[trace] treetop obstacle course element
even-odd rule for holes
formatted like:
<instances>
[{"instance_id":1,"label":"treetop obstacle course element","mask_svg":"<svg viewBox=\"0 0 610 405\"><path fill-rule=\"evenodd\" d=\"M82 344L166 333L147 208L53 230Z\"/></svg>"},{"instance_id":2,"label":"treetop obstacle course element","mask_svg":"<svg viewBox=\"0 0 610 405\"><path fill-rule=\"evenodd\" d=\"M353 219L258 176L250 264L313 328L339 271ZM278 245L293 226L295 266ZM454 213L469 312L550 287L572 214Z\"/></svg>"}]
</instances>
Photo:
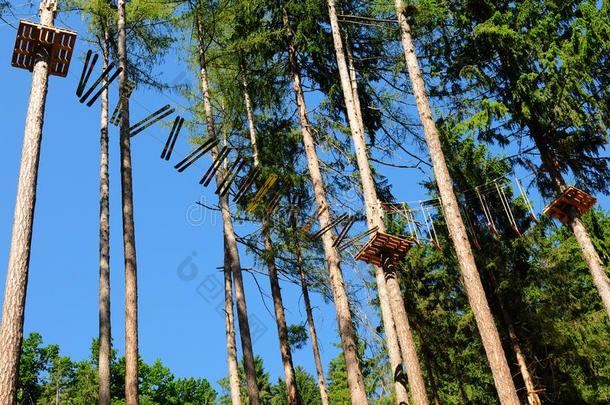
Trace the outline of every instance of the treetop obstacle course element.
<instances>
[{"instance_id":1,"label":"treetop obstacle course element","mask_svg":"<svg viewBox=\"0 0 610 405\"><path fill-rule=\"evenodd\" d=\"M79 102L84 103L94 90L105 80L107 80L86 104L90 108L95 102L117 77L118 77L122 70L122 68L117 68L111 76L110 73L115 66L114 62L109 64L85 93L85 89L98 59L98 54L96 53L91 59L92 53L90 49L86 55L81 75L76 92L76 96L79 97Z\"/></svg>"},{"instance_id":2,"label":"treetop obstacle course element","mask_svg":"<svg viewBox=\"0 0 610 405\"><path fill-rule=\"evenodd\" d=\"M500 186L496 180L494 183L504 210L505 212L511 228L516 237L521 237L522 235L519 229L514 216L512 212L508 198L506 195L505 188Z\"/></svg>"},{"instance_id":3,"label":"treetop obstacle course element","mask_svg":"<svg viewBox=\"0 0 610 405\"><path fill-rule=\"evenodd\" d=\"M376 232L366 245L355 255L355 259L363 261L369 264L383 267L396 265L402 260L415 243L412 239L405 238L380 232Z\"/></svg>"},{"instance_id":4,"label":"treetop obstacle course element","mask_svg":"<svg viewBox=\"0 0 610 405\"><path fill-rule=\"evenodd\" d=\"M279 179L276 174L263 175L261 167L249 167L246 159L238 154L234 161L228 157L236 148L225 146L221 150L203 176L199 183L207 188L223 161L230 160L226 177L216 188L215 193L222 195L229 193L233 196L233 202L243 205L247 213L253 213L267 194L273 193L265 206L265 212L268 217L275 212L284 196L281 191L271 190ZM415 244L430 243L437 249L442 251L433 216L433 210L438 209L438 218L444 219L445 213L437 199L395 203L380 202L382 209L387 213L397 214L404 218L408 233L403 236L395 236ZM494 222L491 207L487 198L489 194L497 194L512 230L516 237L522 236L512 213L511 202L506 191L508 179L501 177L463 193L466 200L479 200L488 228L494 237L499 237L499 233ZM313 233L310 237L315 240L333 228L339 227L333 246L340 252L352 246L360 255L361 241L372 234L375 240L377 228L349 236L358 215L339 215L329 226ZM90 88L84 91L99 56L89 50L86 56L77 92L81 102L88 99L105 78L106 82L87 104L89 106L94 103L103 89L108 87L120 73L120 68L112 74L113 64L103 71ZM215 139L205 139L203 143L194 148L184 159L175 165L178 172L183 172L219 144ZM177 111L168 104L153 112L131 127L133 136ZM162 160L169 160L173 153L178 136L185 122L184 117L176 116L167 139L163 143ZM515 177L520 195L532 219L536 222L536 216L532 205L519 179ZM474 242L475 248L480 249L480 244L476 236L476 229L472 217L466 213L467 231ZM322 212L330 207L321 207L314 213L308 224L302 227L301 232L308 233L313 223ZM120 115L120 101L116 107L111 120L118 122ZM128 91L130 95L136 87L135 83L128 82ZM236 190L231 189L237 179L241 180ZM410 202L420 206L416 209L411 208ZM253 186L255 186L254 195L249 195Z\"/></svg>"},{"instance_id":5,"label":"treetop obstacle course element","mask_svg":"<svg viewBox=\"0 0 610 405\"><path fill-rule=\"evenodd\" d=\"M49 54L48 69L50 75L65 77L67 76L74 47L76 41L77 33L69 30L39 24L24 20L20 20L11 63L13 67L25 69L32 71L34 66L35 57L38 52L45 52Z\"/></svg>"},{"instance_id":6,"label":"treetop obstacle course element","mask_svg":"<svg viewBox=\"0 0 610 405\"><path fill-rule=\"evenodd\" d=\"M260 167L254 167L243 177L243 181L236 193L231 189L240 172L247 167L247 160L238 155L236 159L231 163L223 180L217 185L215 193L221 195L229 193L233 194L235 202L240 202L250 190L257 181L262 181L261 185L252 199L248 199L246 211L252 213L260 204L265 195L272 190L279 177L274 173L263 176ZM78 98L81 103L85 102L100 85L102 86L87 103L89 107L99 98L103 91L109 87L123 69L119 68L111 73L115 66L114 62L109 64L90 87L86 89L99 56L88 49L86 54L82 71L76 92ZM136 123L130 126L130 137L132 137L174 113L176 109L169 104L167 104L148 115ZM179 172L183 172L219 144L218 140L210 138L199 145L173 167ZM180 132L185 122L184 118L178 115L174 119L171 130L164 144L160 159L168 161L172 155ZM237 149L225 145L215 158L199 182L204 187L208 186L224 161L228 159L231 152ZM276 191L271 199L265 206L265 212L269 215L273 214L283 197L283 193ZM119 101L109 122L119 124L121 114ZM127 82L127 92L129 97L137 85L133 82Z\"/></svg>"},{"instance_id":7,"label":"treetop obstacle course element","mask_svg":"<svg viewBox=\"0 0 610 405\"><path fill-rule=\"evenodd\" d=\"M184 122L184 118L180 117L181 116L176 116L175 120L169 135L162 151L161 155L161 159L165 160L169 160L171 156L176 142Z\"/></svg>"},{"instance_id":8,"label":"treetop obstacle course element","mask_svg":"<svg viewBox=\"0 0 610 405\"><path fill-rule=\"evenodd\" d=\"M569 220L568 211L570 208L574 208L582 215L589 211L596 203L596 198L581 190L573 186L569 186L562 194L544 208L543 213L559 220L564 224L567 224Z\"/></svg>"},{"instance_id":9,"label":"treetop obstacle course element","mask_svg":"<svg viewBox=\"0 0 610 405\"><path fill-rule=\"evenodd\" d=\"M54 22L57 0L40 0L40 25L22 20L19 25L12 61L12 66L29 70L32 74L32 80L25 124L20 167L18 180L11 242L6 277L0 328L0 404L15 404L17 396L19 368L23 331L35 208L38 176L49 75L66 76L77 33L54 28Z\"/></svg>"}]
</instances>

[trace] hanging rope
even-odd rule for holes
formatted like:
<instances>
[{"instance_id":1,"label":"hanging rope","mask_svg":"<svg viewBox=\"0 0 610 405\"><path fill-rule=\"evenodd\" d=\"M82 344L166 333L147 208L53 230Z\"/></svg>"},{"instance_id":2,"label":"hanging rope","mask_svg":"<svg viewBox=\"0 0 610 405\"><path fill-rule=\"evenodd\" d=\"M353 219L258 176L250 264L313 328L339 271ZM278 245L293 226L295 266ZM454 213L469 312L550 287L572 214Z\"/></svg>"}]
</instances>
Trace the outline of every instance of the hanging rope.
<instances>
[{"instance_id":1,"label":"hanging rope","mask_svg":"<svg viewBox=\"0 0 610 405\"><path fill-rule=\"evenodd\" d=\"M442 250L439 242L437 233L435 227L433 219L430 212L431 208L429 206L428 211L428 215L432 229L433 234L434 238L433 242L438 249L441 250Z\"/></svg>"},{"instance_id":2,"label":"hanging rope","mask_svg":"<svg viewBox=\"0 0 610 405\"><path fill-rule=\"evenodd\" d=\"M424 209L424 205L420 203L422 214L427 231L429 240L432 240L432 236L430 227L428 221L427 216Z\"/></svg>"},{"instance_id":3,"label":"hanging rope","mask_svg":"<svg viewBox=\"0 0 610 405\"><path fill-rule=\"evenodd\" d=\"M479 242L475 232L474 225L470 216L467 211L460 208L460 210L463 214L467 231L468 232L470 233L472 239L472 243L475 247L477 250L481 250L481 246Z\"/></svg>"},{"instance_id":4,"label":"hanging rope","mask_svg":"<svg viewBox=\"0 0 610 405\"><path fill-rule=\"evenodd\" d=\"M409 217L410 228L412 232L412 235L416 241L416 242L419 246L421 244L419 234L419 225L417 221L415 220L414 211L409 207L405 204L405 211L406 215Z\"/></svg>"},{"instance_id":5,"label":"hanging rope","mask_svg":"<svg viewBox=\"0 0 610 405\"><path fill-rule=\"evenodd\" d=\"M438 238L432 217L430 214L430 207L425 208L422 204L422 211L427 225L431 243L439 250L442 251Z\"/></svg>"},{"instance_id":6,"label":"hanging rope","mask_svg":"<svg viewBox=\"0 0 610 405\"><path fill-rule=\"evenodd\" d=\"M533 207L529 198L523 187L519 178L515 176L516 183L519 189L521 199L522 198L523 199L527 209L529 210L529 214L532 220L536 222L537 224L538 220L535 214Z\"/></svg>"},{"instance_id":7,"label":"hanging rope","mask_svg":"<svg viewBox=\"0 0 610 405\"><path fill-rule=\"evenodd\" d=\"M500 198L503 207L509 221L510 226L517 237L521 237L521 233L518 228L515 218L510 207L510 203L506 195L504 187L500 187L495 181L495 186Z\"/></svg>"},{"instance_id":8,"label":"hanging rope","mask_svg":"<svg viewBox=\"0 0 610 405\"><path fill-rule=\"evenodd\" d=\"M499 236L499 234L492 219L492 216L485 197L484 194L480 193L478 185L475 189L476 193L481 204L481 206L487 222L487 225L491 233L496 236Z\"/></svg>"}]
</instances>

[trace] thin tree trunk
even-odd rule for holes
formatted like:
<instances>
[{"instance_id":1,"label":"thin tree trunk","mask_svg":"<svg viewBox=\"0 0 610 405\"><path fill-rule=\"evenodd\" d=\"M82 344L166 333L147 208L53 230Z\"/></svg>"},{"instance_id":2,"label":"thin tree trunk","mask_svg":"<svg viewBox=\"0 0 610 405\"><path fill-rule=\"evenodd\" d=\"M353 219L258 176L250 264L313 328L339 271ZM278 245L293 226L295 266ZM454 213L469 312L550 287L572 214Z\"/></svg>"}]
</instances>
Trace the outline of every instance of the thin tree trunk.
<instances>
[{"instance_id":1,"label":"thin tree trunk","mask_svg":"<svg viewBox=\"0 0 610 405\"><path fill-rule=\"evenodd\" d=\"M440 141L427 97L423 78L418 63L411 35L411 30L404 12L404 5L402 0L395 0L395 4L399 23L407 68L412 85L420 118L428 146L449 233L455 248L466 291L482 340L483 345L486 352L501 403L518 405L519 401L506 358L494 320L489 307L472 252L464 224L462 220L449 172L447 168Z\"/></svg>"},{"instance_id":2,"label":"thin tree trunk","mask_svg":"<svg viewBox=\"0 0 610 405\"><path fill-rule=\"evenodd\" d=\"M385 342L393 377L396 400L399 405L405 404L409 404L409 397L407 389L402 378L403 368L401 353L395 325L388 297L386 281L382 269L376 266L375 272L385 337ZM361 135L365 133L360 102L358 94L357 73L354 65L352 52L349 46L349 42L346 39L346 52L351 86L354 103L354 108ZM408 337L411 332L406 332L407 339L413 339ZM415 353L415 361L418 357ZM383 225L382 220L379 224Z\"/></svg>"},{"instance_id":3,"label":"thin tree trunk","mask_svg":"<svg viewBox=\"0 0 610 405\"><path fill-rule=\"evenodd\" d=\"M588 266L594 283L599 293L608 316L610 316L610 280L602 261L594 246L590 236L576 209L572 209L568 212L569 218L569 224L580 247L584 258Z\"/></svg>"},{"instance_id":4,"label":"thin tree trunk","mask_svg":"<svg viewBox=\"0 0 610 405\"><path fill-rule=\"evenodd\" d=\"M237 352L235 338L234 316L231 268L231 264L230 254L226 238L224 238L224 278L225 300L225 317L227 348L227 356L229 375L229 380L232 405L241 405L240 382L238 369Z\"/></svg>"},{"instance_id":5,"label":"thin tree trunk","mask_svg":"<svg viewBox=\"0 0 610 405\"><path fill-rule=\"evenodd\" d=\"M45 107L48 85L48 53L43 51L37 53L34 60L30 96L25 125L14 218L3 305L2 322L0 329L0 403L10 405L16 401L16 393L21 346L23 337L23 328L33 223L34 217L38 171ZM55 0L40 0L40 24L53 26L57 4Z\"/></svg>"},{"instance_id":6,"label":"thin tree trunk","mask_svg":"<svg viewBox=\"0 0 610 405\"><path fill-rule=\"evenodd\" d=\"M393 321L403 358L407 365L407 376L412 397L415 404L420 405L428 405L428 399L415 344L405 308L399 283L395 269L388 268L384 269L374 265L379 296L386 335L391 337L391 326ZM385 231L383 219L383 213L379 204L376 190L367 155L367 149L363 131L362 112L358 111L354 100L357 96L353 91L353 82L356 78L351 78L345 57L335 4L335 0L328 0L328 7L336 55L345 102L361 179L367 215L368 228L378 227L379 231ZM388 349L393 346L393 342L388 342ZM396 367L395 372L401 372ZM385 277L385 283L381 280Z\"/></svg>"},{"instance_id":7,"label":"thin tree trunk","mask_svg":"<svg viewBox=\"0 0 610 405\"><path fill-rule=\"evenodd\" d=\"M568 224L571 229L580 248L583 256L589 268L593 282L598 291L607 314L610 316L610 279L608 275L601 259L595 248L588 231L581 219L579 212L575 209L569 209L567 213L568 215ZM556 191L560 194L568 187L562 174L557 168L556 160L541 137L536 130L532 130L532 135L534 139L535 143L541 154L542 163L547 170L550 176Z\"/></svg>"},{"instance_id":8,"label":"thin tree trunk","mask_svg":"<svg viewBox=\"0 0 610 405\"><path fill-rule=\"evenodd\" d=\"M502 302L501 296L497 296L499 307L507 328L510 342L518 364L527 392L527 396L529 405L542 405L541 401L535 387L534 381L527 365L527 361L524 353L521 347L521 344L515 330L511 319Z\"/></svg>"},{"instance_id":9,"label":"thin tree trunk","mask_svg":"<svg viewBox=\"0 0 610 405\"><path fill-rule=\"evenodd\" d=\"M333 245L333 239L332 232L327 232L322 235L322 240L335 304L340 336L346 363L348 384L350 391L352 404L363 405L368 404L363 377L359 361L357 336L353 327L348 298L345 289L343 277L340 267L340 257ZM297 102L305 150L319 214L318 219L322 229L331 223L329 211L330 206L327 202L323 178L320 171L319 162L308 118L308 114L302 89L296 53L292 40L292 32L289 25L288 14L284 8L284 25L288 32L288 50L290 67L294 90Z\"/></svg>"},{"instance_id":10,"label":"thin tree trunk","mask_svg":"<svg viewBox=\"0 0 610 405\"><path fill-rule=\"evenodd\" d=\"M527 396L529 405L541 405L541 401L536 390L533 377L532 376L527 365L527 360L521 346L520 340L517 334L510 316L504 304L504 300L498 291L497 282L496 278L493 272L488 272L491 289L496 301L508 333L510 344L516 359L527 392Z\"/></svg>"},{"instance_id":11,"label":"thin tree trunk","mask_svg":"<svg viewBox=\"0 0 610 405\"><path fill-rule=\"evenodd\" d=\"M132 169L130 135L129 99L127 95L128 76L127 61L126 28L125 0L118 0L118 49L119 67L123 69L119 76L119 88L121 112L120 129L121 186L122 192L122 211L125 273L125 395L126 405L135 405L139 404L138 389L138 315L137 268L133 203Z\"/></svg>"},{"instance_id":12,"label":"thin tree trunk","mask_svg":"<svg viewBox=\"0 0 610 405\"><path fill-rule=\"evenodd\" d=\"M301 284L302 293L306 312L310 335L311 343L313 351L315 364L318 377L318 382L322 405L329 405L329 401L325 382L323 366L321 359L317 334L309 295L308 284L306 278L303 260L302 257L300 247L297 240L295 248L295 253ZM296 225L292 227L296 229Z\"/></svg>"},{"instance_id":13,"label":"thin tree trunk","mask_svg":"<svg viewBox=\"0 0 610 405\"><path fill-rule=\"evenodd\" d=\"M258 387L256 378L255 361L248 318L246 301L240 260L236 237L234 231L228 198L227 194L219 196L219 204L223 221L223 225L234 283L238 317L244 364L249 401L249 405L259 405L260 401ZM200 67L200 80L201 90L203 94L205 115L209 136L217 139L211 100L203 40L203 27L195 9L195 22L199 44L198 48ZM216 180L219 185L224 177L224 170L218 170ZM218 147L211 151L215 160L218 155Z\"/></svg>"},{"instance_id":14,"label":"thin tree trunk","mask_svg":"<svg viewBox=\"0 0 610 405\"><path fill-rule=\"evenodd\" d=\"M279 340L280 350L285 376L285 381L287 388L287 395L289 404L296 405L300 403L299 395L296 383L296 378L292 359L292 355L288 339L288 334L283 303L277 270L273 255L274 254L268 222L266 218L262 219L264 247L264 259L267 265L272 296L273 301ZM254 119L253 109L248 89L248 85L245 73L242 67L242 82L244 90L244 100L246 108L250 138L252 147L254 167L259 167L260 163Z\"/></svg>"},{"instance_id":15,"label":"thin tree trunk","mask_svg":"<svg viewBox=\"0 0 610 405\"><path fill-rule=\"evenodd\" d=\"M100 202L99 237L99 258L100 262L99 275L99 351L98 355L99 395L99 405L110 405L111 398L110 385L111 334L110 303L110 273L109 262L110 258L109 203L109 173L108 169L109 163L108 132L108 91L102 92L101 112L100 149ZM103 70L108 66L108 47L109 35L107 27L104 22L103 58Z\"/></svg>"}]
</instances>

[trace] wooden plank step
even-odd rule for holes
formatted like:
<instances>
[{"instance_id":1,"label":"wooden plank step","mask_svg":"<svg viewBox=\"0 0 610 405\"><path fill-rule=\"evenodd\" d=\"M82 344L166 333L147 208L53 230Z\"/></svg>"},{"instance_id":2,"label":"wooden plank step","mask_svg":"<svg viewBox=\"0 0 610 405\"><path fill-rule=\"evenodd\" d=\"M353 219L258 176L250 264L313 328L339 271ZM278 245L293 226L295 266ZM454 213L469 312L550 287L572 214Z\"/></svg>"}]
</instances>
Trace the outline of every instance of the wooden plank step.
<instances>
[{"instance_id":1,"label":"wooden plank step","mask_svg":"<svg viewBox=\"0 0 610 405\"><path fill-rule=\"evenodd\" d=\"M74 47L76 41L77 33L69 30L39 24L24 20L20 20L11 63L12 67L26 69L32 72L36 53L42 48L49 53L49 74L62 77L67 76Z\"/></svg>"},{"instance_id":2,"label":"wooden plank step","mask_svg":"<svg viewBox=\"0 0 610 405\"><path fill-rule=\"evenodd\" d=\"M567 225L569 218L567 212L572 207L576 209L582 215L589 211L596 203L596 198L581 190L573 186L569 186L566 190L553 201L544 208L543 213L557 219Z\"/></svg>"},{"instance_id":3,"label":"wooden plank step","mask_svg":"<svg viewBox=\"0 0 610 405\"><path fill-rule=\"evenodd\" d=\"M396 265L402 260L409 250L414 244L413 240L380 232L376 232L369 241L355 256L356 260L360 260L373 265L382 266L384 261L386 265Z\"/></svg>"}]
</instances>

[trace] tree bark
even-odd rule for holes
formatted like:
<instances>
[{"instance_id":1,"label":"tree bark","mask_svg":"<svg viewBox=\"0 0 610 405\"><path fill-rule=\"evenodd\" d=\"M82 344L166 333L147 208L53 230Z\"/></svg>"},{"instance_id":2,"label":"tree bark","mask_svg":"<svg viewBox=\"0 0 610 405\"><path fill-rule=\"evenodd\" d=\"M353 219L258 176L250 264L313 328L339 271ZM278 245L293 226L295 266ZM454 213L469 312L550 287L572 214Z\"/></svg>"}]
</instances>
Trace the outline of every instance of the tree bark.
<instances>
[{"instance_id":1,"label":"tree bark","mask_svg":"<svg viewBox=\"0 0 610 405\"><path fill-rule=\"evenodd\" d=\"M489 307L472 252L468 237L461 216L450 176L447 168L440 141L427 97L423 78L418 63L411 35L411 30L404 12L404 5L402 0L395 0L395 3L407 67L430 155L449 232L455 248L466 291L482 340L483 345L489 362L501 403L518 405L519 401L506 358L494 320Z\"/></svg>"},{"instance_id":2,"label":"tree bark","mask_svg":"<svg viewBox=\"0 0 610 405\"><path fill-rule=\"evenodd\" d=\"M45 106L48 87L48 66L49 54L43 48L36 52L32 73L32 79L29 102L26 118L20 170L17 188L16 202L3 305L2 322L0 329L0 403L10 405L15 403L22 340L31 244L35 206L37 181ZM40 24L53 26L57 4L55 0L40 0Z\"/></svg>"},{"instance_id":3,"label":"tree bark","mask_svg":"<svg viewBox=\"0 0 610 405\"><path fill-rule=\"evenodd\" d=\"M219 198L219 203L231 269L233 276L240 334L249 401L249 405L260 405L259 389L256 378L255 361L248 318L246 301L240 260L237 242L233 226L227 193ZM204 102L205 115L209 136L213 138L217 138L214 121L210 90L209 86L203 39L203 27L195 9L195 22L199 44L198 48L200 68L200 84ZM221 183L224 177L224 170L217 170L216 177L217 184ZM218 155L218 147L211 151L215 160Z\"/></svg>"},{"instance_id":4,"label":"tree bark","mask_svg":"<svg viewBox=\"0 0 610 405\"><path fill-rule=\"evenodd\" d=\"M383 213L380 206L367 154L367 149L363 130L362 113L356 108L356 104L354 90L355 77L350 77L343 46L334 0L328 0L329 14L337 60L350 128L361 179L369 229L376 227L382 232L386 230L383 221ZM415 404L422 405L428 405L428 399L415 344L406 312L398 279L394 269L384 269L374 266L381 309L386 335L392 338L392 322L395 328L403 358L407 365L407 376L412 397ZM388 342L388 350L395 350L394 342ZM393 365L395 373L400 373L398 366ZM395 363L396 359L394 354L391 363Z\"/></svg>"},{"instance_id":5,"label":"tree bark","mask_svg":"<svg viewBox=\"0 0 610 405\"><path fill-rule=\"evenodd\" d=\"M335 304L340 337L347 367L348 381L352 403L356 405L363 405L368 404L364 382L359 362L357 337L352 324L352 318L347 295L345 289L343 277L340 267L340 257L333 245L333 239L332 232L327 232L322 235L322 240ZM310 127L307 110L303 93L296 54L292 40L292 32L289 25L288 14L284 8L284 25L288 32L288 51L292 82L298 107L304 145L316 201L320 213L318 220L322 229L330 224L329 205L326 198L325 188L319 165L319 161Z\"/></svg>"},{"instance_id":6,"label":"tree bark","mask_svg":"<svg viewBox=\"0 0 610 405\"><path fill-rule=\"evenodd\" d=\"M263 217L262 222L262 227L264 246L264 259L267 265L277 327L279 340L281 357L284 370L288 401L290 405L298 405L300 402L290 346L288 340L288 334L282 296L275 261L269 226L267 219ZM247 115L249 132L253 155L253 161L254 167L259 167L260 163L259 156L252 104L248 89L248 83L242 66L242 82L244 90L244 99Z\"/></svg>"},{"instance_id":7,"label":"tree bark","mask_svg":"<svg viewBox=\"0 0 610 405\"><path fill-rule=\"evenodd\" d=\"M110 253L109 206L109 172L108 121L108 91L104 90L102 94L101 107L100 152L100 207L99 230L99 327L98 343L99 345L98 362L99 390L99 405L110 405L111 398L110 385L111 334L110 301L110 270L109 265ZM109 33L107 27L104 23L103 56L103 70L108 67L108 53Z\"/></svg>"},{"instance_id":8,"label":"tree bark","mask_svg":"<svg viewBox=\"0 0 610 405\"><path fill-rule=\"evenodd\" d=\"M308 284L306 278L303 260L301 254L300 247L297 240L295 250L296 259L301 283L301 288L306 312L311 342L318 379L318 383L319 387L322 405L329 405L329 401L325 381L323 366L321 359L317 334L309 295ZM296 224L292 227L296 229Z\"/></svg>"},{"instance_id":9,"label":"tree bark","mask_svg":"<svg viewBox=\"0 0 610 405\"><path fill-rule=\"evenodd\" d=\"M385 338L385 342L388 355L393 376L394 388L396 396L396 401L398 405L409 404L409 395L402 377L403 371L403 365L400 347L395 324L388 296L386 281L382 269L375 265L375 273ZM353 56L347 40L346 41L346 53L350 79L350 83L354 102L354 108L361 135L365 133L360 102L358 94L357 73L353 60ZM417 354L414 352L415 358L408 359L407 364L414 360L418 361ZM410 331L406 331L406 339L412 339ZM384 227L383 221L379 221L378 225ZM404 310L404 304L397 310ZM371 224L369 228L376 226Z\"/></svg>"},{"instance_id":10,"label":"tree bark","mask_svg":"<svg viewBox=\"0 0 610 405\"><path fill-rule=\"evenodd\" d=\"M606 311L610 318L610 280L602 261L594 246L590 236L576 209L572 209L568 212L569 218L569 225L579 245L584 258L589 268L591 276L601 298Z\"/></svg>"},{"instance_id":11,"label":"tree bark","mask_svg":"<svg viewBox=\"0 0 610 405\"><path fill-rule=\"evenodd\" d=\"M582 221L579 212L574 208L568 210L568 225L571 229L580 248L583 256L588 267L595 286L601 298L605 309L610 318L610 279L608 275L601 259L597 252L586 227ZM556 191L559 194L563 193L568 187L562 174L557 168L557 164L556 160L541 136L536 129L530 128L535 143L541 154L542 163L549 174Z\"/></svg>"},{"instance_id":12,"label":"tree bark","mask_svg":"<svg viewBox=\"0 0 610 405\"><path fill-rule=\"evenodd\" d=\"M521 347L521 344L512 322L511 318L503 304L501 297L497 296L499 308L507 328L510 342L517 361L517 363L527 391L527 397L529 405L541 405L542 403L536 390L535 384L531 374L527 365L527 361L524 353Z\"/></svg>"},{"instance_id":13,"label":"tree bark","mask_svg":"<svg viewBox=\"0 0 610 405\"><path fill-rule=\"evenodd\" d=\"M227 356L229 376L229 381L232 405L241 405L240 381L239 377L236 345L235 338L235 334L232 283L230 254L226 238L224 238L224 278L225 300L225 317L227 348Z\"/></svg>"},{"instance_id":14,"label":"tree bark","mask_svg":"<svg viewBox=\"0 0 610 405\"><path fill-rule=\"evenodd\" d=\"M122 70L119 76L119 88L121 112L120 127L120 146L123 234L125 273L125 397L126 405L135 405L139 404L138 389L138 311L137 268L134 218L131 151L130 140L130 120L129 111L127 57L125 0L118 0L118 50L119 66Z\"/></svg>"}]
</instances>

